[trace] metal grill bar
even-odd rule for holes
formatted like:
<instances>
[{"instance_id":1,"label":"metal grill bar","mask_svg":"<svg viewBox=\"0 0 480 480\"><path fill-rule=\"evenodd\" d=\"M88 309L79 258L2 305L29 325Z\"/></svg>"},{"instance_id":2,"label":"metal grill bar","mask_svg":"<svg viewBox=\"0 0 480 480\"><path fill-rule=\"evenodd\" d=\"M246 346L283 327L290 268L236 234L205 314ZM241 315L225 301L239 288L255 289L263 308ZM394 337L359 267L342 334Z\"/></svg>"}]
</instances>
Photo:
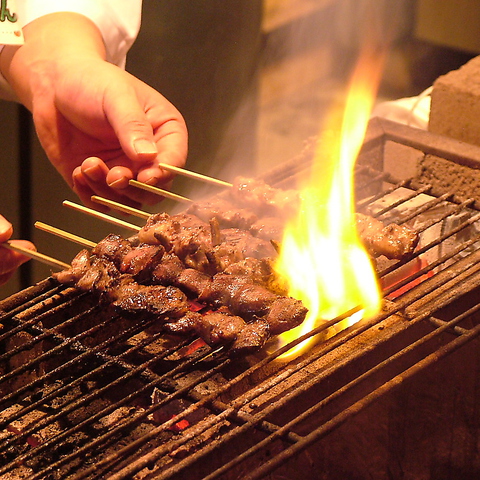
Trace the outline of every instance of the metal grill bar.
<instances>
[{"instance_id":1,"label":"metal grill bar","mask_svg":"<svg viewBox=\"0 0 480 480\"><path fill-rule=\"evenodd\" d=\"M49 400L60 397L70 389L85 382L99 374L107 368L117 363L116 359L112 359L71 382L51 391L48 395L42 396L42 399L29 405L10 417L9 418L10 422L20 418ZM43 383L46 379L56 376L60 371L64 371L74 367L89 359L99 351L140 331L145 326L137 324L125 331L117 337L113 337L90 350L83 353L74 359L62 365L40 379ZM35 433L45 426L55 421L57 417L60 417L84 403L88 402L89 398L85 395L80 402L62 410L63 411L55 416L50 416L46 422L39 422L32 428L25 431L14 440L21 440ZM146 340L126 351L122 356L125 356L146 347L162 334L157 334L148 341ZM29 455L18 459L18 461L28 460L28 458L38 453L47 447L48 442L39 447L39 451L31 451ZM115 383L110 383L108 388L98 389L92 397L100 396L105 391L115 386ZM0 452L9 447L12 442L6 441L4 445L0 446ZM93 421L95 417L90 417L89 421L78 425L76 430ZM29 384L22 389L25 391L32 390L32 383L40 383L37 381ZM179 344L178 348L182 347L189 341L187 340ZM0 423L0 428L5 427L7 422L5 421ZM108 408L101 412L104 415L110 412ZM16 391L14 396L18 396L20 392ZM149 323L154 323L152 319ZM5 402L8 398L2 400ZM132 373L134 376L137 372Z\"/></svg>"},{"instance_id":2,"label":"metal grill bar","mask_svg":"<svg viewBox=\"0 0 480 480\"><path fill-rule=\"evenodd\" d=\"M263 448L269 447L272 442L318 411L334 400L379 371L420 346L430 341L458 323L469 315L480 309L480 304L453 320L446 323L435 331L400 351L358 377L334 393L281 428L210 475L206 479L217 478L223 473L231 468L247 457L253 455ZM329 374L349 364L357 362L366 352L358 352L348 359L338 360L326 370L319 372L312 379L296 389L293 393L272 404L259 414L253 417L250 423L246 424L223 436L224 442L255 426L261 420L284 407L300 394L311 389L315 385L328 378ZM160 480L172 478L192 463L198 461L202 456L206 455L219 448L219 444L213 444L200 452L193 458L188 458L171 468L164 471L156 477ZM338 415L342 422L329 424L329 428L324 431L325 435L330 432L333 426L338 427L351 416L367 406L376 398L385 392L379 388L379 395L365 402L360 401L361 408L353 408L346 413ZM302 450L321 437L308 435L293 446L286 450L285 457L290 458L292 454ZM285 379L285 375L289 376L314 362L311 356L304 362L278 376L276 380L269 383L269 388L279 384ZM139 471L139 467L145 466L143 460L141 465L136 464L128 466L121 472L113 476L111 480L118 480L126 478ZM232 404L232 408L238 407L253 400L262 393L255 388L248 392L247 398L241 397ZM423 368L423 365L406 371L405 375L412 375ZM419 316L409 322L411 326L418 322L425 320L425 316ZM273 467L267 470L261 469L261 476L252 476L252 478L259 478L272 471ZM477 336L480 332L478 327L471 336L469 332L468 340ZM329 347L330 352L343 340L339 339L336 344ZM455 345L454 349L458 348L464 343L463 339ZM283 457L280 455L278 464L272 461L272 465L279 466ZM447 349L438 358L454 350ZM149 461L154 460L157 456L148 455ZM376 325L379 319L375 319L369 327ZM395 386L398 382L393 378L391 386ZM448 305L451 300L447 300L440 306ZM320 356L328 352L323 350ZM480 265L475 272L480 271ZM355 330L354 335L359 333Z\"/></svg>"},{"instance_id":3,"label":"metal grill bar","mask_svg":"<svg viewBox=\"0 0 480 480\"><path fill-rule=\"evenodd\" d=\"M300 370L305 365L300 365L298 369ZM407 305L402 305L399 307L403 308ZM46 472L43 472L39 475L42 475ZM393 312L389 312L389 316L391 313ZM359 332L355 332L355 336L357 333ZM334 346L331 348L335 348L335 344ZM41 478L41 476L38 476L38 478ZM54 468L53 466L52 468ZM167 476L166 478L168 478Z\"/></svg>"},{"instance_id":4,"label":"metal grill bar","mask_svg":"<svg viewBox=\"0 0 480 480\"><path fill-rule=\"evenodd\" d=\"M219 395L225 392L286 352L306 339L322 331L344 319L346 315L333 320L281 348L235 378L231 381L220 386L216 391L211 394L206 396L185 410L176 417L166 422L155 429L148 437L144 436L136 442L131 443L122 450L113 455L109 458L99 462L90 469L77 475L75 479L86 478L93 474L104 465L119 459L133 451L150 439L172 426L175 422L194 412L200 408L208 405L212 402L215 402ZM137 471L147 465L153 460L175 449L182 443L188 441L191 437L185 434L179 443L173 442L167 445L163 445L156 450L138 460L129 466L128 476L133 470ZM204 425L205 429L220 421L233 416L237 419L242 418L236 412L236 407L233 403L228 409L223 411L211 422ZM192 436L198 433L197 430Z\"/></svg>"},{"instance_id":5,"label":"metal grill bar","mask_svg":"<svg viewBox=\"0 0 480 480\"><path fill-rule=\"evenodd\" d=\"M419 372L438 361L480 335L480 325L460 336L446 346L431 354L392 379L354 404L346 411L339 414L320 428L315 430L305 437L303 440L292 446L287 448L273 459L260 467L246 477L246 480L256 480L262 478L267 474L276 469L294 455L304 450L310 445L324 437L334 429L338 427L350 418L359 413L364 409L386 393L399 386L407 379L415 375ZM438 333L454 326L462 320L480 310L480 305L476 305L456 318L439 328L437 332L430 334L432 337L437 335ZM305 413L305 415L310 415L319 410L323 406L321 401L316 407ZM418 342L417 342L408 349L414 348ZM292 425L286 425L285 428L290 428ZM400 352L393 357L401 354L405 352ZM216 476L211 476L208 478L216 478ZM379 364L379 369L383 364Z\"/></svg>"},{"instance_id":6,"label":"metal grill bar","mask_svg":"<svg viewBox=\"0 0 480 480\"><path fill-rule=\"evenodd\" d=\"M8 389L0 401L7 414L0 418L0 429L9 429L10 434L0 443L1 474L14 472L16 468L45 459L32 467L31 480L40 480L57 473L75 479L90 478L129 479L148 466L156 479L183 478L204 461L221 452L226 460L201 478L208 480L221 477L254 460L266 449L274 451L279 442L284 450L247 477L253 479L261 478L333 431L401 383L478 336L480 326L468 328L461 323L480 310L477 305L447 321L439 319L435 312L462 299L464 294L477 288L480 268L479 232L455 244L455 237L480 223L477 202L471 199L461 200L450 192L432 193L430 185L416 185L415 179L397 182L390 176L360 164L356 173L367 176L362 185L366 191L380 184L391 184L357 204L360 209L374 207L373 215L387 222L406 223L427 216L417 230L423 234L458 215L462 216L445 231L422 244L411 258L379 268L379 277L383 279L451 242L437 257L385 289L386 300L383 312L375 318L349 328L320 343L304 357L284 363L279 362L279 356L309 337L320 337L352 312L324 324L296 341L258 359L252 366L240 367L222 351L212 351L208 346L183 356L183 350L192 345L192 338L176 342L149 353L149 348L166 339L163 332L154 331L142 336L155 322L154 317L137 320L92 345L90 340L118 320L115 316L75 330L97 311L90 307L65 319L66 312L75 310L89 295L79 297L74 289L65 289L49 279L0 303L4 312L0 318L6 329L0 336L0 345L14 343L19 334L27 333L27 339L0 354L0 385ZM437 155L445 147L437 148L429 138L425 149L418 138L403 140L412 132L388 123L372 122L381 133L365 142L364 152L381 147L382 142L394 140ZM287 185L310 164L303 156L265 175L268 183ZM199 445L183 459L175 458L176 449L187 448L196 437L206 435L220 425L223 429L217 438ZM323 391L294 417L277 421L278 413L301 404L320 385ZM151 416L178 402L186 402L175 416L152 424ZM260 434L260 440L246 442L240 454L232 456L225 451L229 442L240 441L254 433ZM19 366L3 369L12 360L37 348L42 352ZM134 411L105 427L102 422L119 410L134 405ZM306 433L300 431L305 421L318 416L328 407L331 411L317 426L314 421ZM22 421L35 412L41 412L41 418L15 432L14 422ZM480 153L469 150L472 159L459 161L456 154L444 157L480 167ZM42 430L63 423L61 430L42 441L35 440ZM267 404L263 399L288 383L288 390ZM172 431L182 420L192 419L189 426L176 436ZM8 386L25 374L32 376L10 392ZM146 403L155 387L162 395L155 403ZM329 390L340 372L346 377L336 389ZM402 339L407 332L418 339L405 345ZM445 210L432 218L428 217L429 212L445 206ZM397 195L396 200L379 205L389 195ZM425 196L426 202L408 207L421 196ZM139 436L129 437L136 429L146 427ZM64 359L48 368L58 354ZM352 346L347 355L340 353L345 346ZM13 459L9 457L13 448L19 448ZM414 357L420 348L423 360ZM440 341L449 342L438 349ZM79 412L78 420L69 420Z\"/></svg>"},{"instance_id":7,"label":"metal grill bar","mask_svg":"<svg viewBox=\"0 0 480 480\"><path fill-rule=\"evenodd\" d=\"M191 436L186 435L179 441L158 448L135 462L131 463L121 472L111 477L112 479L129 478L134 474L153 461L161 457L171 451L190 438L199 433L198 429L190 434ZM226 443L230 437L234 437L247 430L254 427L259 421L263 420L273 412L281 409L288 403L292 401L292 397L285 397L277 402L247 423L226 435L223 438ZM213 443L210 447L197 453L194 458L187 458L175 466L159 475L159 479L170 478L178 474L182 467L188 467L194 461L198 461L202 456L207 454L220 446ZM282 372L276 379L272 380L268 383L268 389L279 384L287 377L311 364L314 360L326 354L327 350L322 350L322 352L316 356L309 357L306 361L294 367ZM244 404L250 402L260 395L265 390L262 388L249 390L247 398L241 397L231 405L232 414L236 408L240 408ZM328 376L328 372L323 372L319 377L305 384L294 392L293 396L296 396L309 389L320 380L324 380ZM398 354L405 354L410 352L410 350L429 341L432 336L426 336L420 341ZM204 425L205 429L222 420L229 412L223 412L223 414L213 419L208 423ZM97 465L89 471L74 478L86 478L96 470L100 466ZM348 364L356 361L366 352L359 352L357 357L348 360ZM417 321L423 321L425 317L419 317L409 322L412 327ZM338 343L333 344L328 350L332 351L343 341L339 338ZM359 379L354 381L348 388L362 381L365 377L359 377ZM443 328L439 329L436 335L440 334L452 324L448 324ZM379 365L378 369L382 368L390 363L390 360ZM333 371L337 370L341 365L337 364L331 367ZM373 374L377 371L377 367L368 372L368 375ZM120 458L129 452L125 451L118 454L119 459ZM279 429L278 432L286 433L290 430ZM376 319L369 327L376 325L379 319ZM407 307L409 303L401 305L401 309ZM397 359L397 356L391 356L392 362ZM358 331L352 331L353 336L358 335ZM253 448L253 453L257 451L257 448ZM192 410L197 406L191 406ZM278 437L275 433L273 438ZM160 433L160 429L155 433ZM216 474L211 477L216 478ZM374 345L373 348L379 345ZM450 300L445 303L448 304Z\"/></svg>"}]
</instances>

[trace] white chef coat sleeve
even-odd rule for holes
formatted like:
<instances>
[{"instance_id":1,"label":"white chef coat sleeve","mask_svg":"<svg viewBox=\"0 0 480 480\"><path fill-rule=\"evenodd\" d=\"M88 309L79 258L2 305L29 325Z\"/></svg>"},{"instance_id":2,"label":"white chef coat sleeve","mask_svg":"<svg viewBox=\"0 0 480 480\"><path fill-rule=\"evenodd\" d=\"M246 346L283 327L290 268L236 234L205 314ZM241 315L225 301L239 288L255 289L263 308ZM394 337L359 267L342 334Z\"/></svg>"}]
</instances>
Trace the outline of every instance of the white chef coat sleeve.
<instances>
[{"instance_id":1,"label":"white chef coat sleeve","mask_svg":"<svg viewBox=\"0 0 480 480\"><path fill-rule=\"evenodd\" d=\"M22 27L42 16L58 12L74 12L84 15L95 23L102 35L106 49L107 61L123 68L125 67L127 53L137 36L140 27L142 0L21 0L17 0L17 10L20 24ZM15 95L4 78L0 74L0 97L9 100L15 100Z\"/></svg>"},{"instance_id":2,"label":"white chef coat sleeve","mask_svg":"<svg viewBox=\"0 0 480 480\"><path fill-rule=\"evenodd\" d=\"M17 8L23 27L37 18L50 13L65 11L79 13L91 19L98 27L103 37L107 53L107 61L108 61L124 68L127 53L139 32L141 17L142 0L24 0L17 0Z\"/></svg>"}]
</instances>

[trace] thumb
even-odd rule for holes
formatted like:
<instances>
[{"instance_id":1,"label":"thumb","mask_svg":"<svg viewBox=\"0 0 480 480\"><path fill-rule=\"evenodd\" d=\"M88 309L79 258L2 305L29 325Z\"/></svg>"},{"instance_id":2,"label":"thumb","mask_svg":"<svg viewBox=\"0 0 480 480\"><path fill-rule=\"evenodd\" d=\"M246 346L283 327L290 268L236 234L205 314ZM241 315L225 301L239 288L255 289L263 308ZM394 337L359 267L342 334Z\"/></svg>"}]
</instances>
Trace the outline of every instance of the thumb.
<instances>
[{"instance_id":1,"label":"thumb","mask_svg":"<svg viewBox=\"0 0 480 480\"><path fill-rule=\"evenodd\" d=\"M110 102L105 104L105 112L110 123L116 134L123 151L133 161L141 164L152 162L158 154L158 149L154 139L153 130L152 126L139 102L134 90L123 92L122 96Z\"/></svg>"}]
</instances>

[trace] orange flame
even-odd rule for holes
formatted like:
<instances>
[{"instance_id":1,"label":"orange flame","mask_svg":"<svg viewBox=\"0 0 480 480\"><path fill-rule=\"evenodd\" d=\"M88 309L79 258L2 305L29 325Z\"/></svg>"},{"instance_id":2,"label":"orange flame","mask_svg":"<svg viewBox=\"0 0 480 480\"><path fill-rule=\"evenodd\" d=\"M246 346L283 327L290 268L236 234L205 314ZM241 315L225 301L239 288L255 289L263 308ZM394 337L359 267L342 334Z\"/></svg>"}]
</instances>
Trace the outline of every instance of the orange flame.
<instances>
[{"instance_id":1,"label":"orange flame","mask_svg":"<svg viewBox=\"0 0 480 480\"><path fill-rule=\"evenodd\" d=\"M288 282L290 295L303 301L309 312L303 324L281 335L279 341L287 343L315 328L322 321L330 320L356 307L361 307L361 316L355 315L342 321L338 328L346 328L362 318L372 317L380 310L381 295L372 263L357 234L355 218L353 180L355 162L363 142L381 73L382 57L375 52L366 51L360 59L354 72L345 105L340 135L334 136L331 129L324 132L318 145L310 182L301 189L301 205L298 216L287 224L276 269L277 273ZM285 354L283 358L301 354L313 340L306 340Z\"/></svg>"}]
</instances>

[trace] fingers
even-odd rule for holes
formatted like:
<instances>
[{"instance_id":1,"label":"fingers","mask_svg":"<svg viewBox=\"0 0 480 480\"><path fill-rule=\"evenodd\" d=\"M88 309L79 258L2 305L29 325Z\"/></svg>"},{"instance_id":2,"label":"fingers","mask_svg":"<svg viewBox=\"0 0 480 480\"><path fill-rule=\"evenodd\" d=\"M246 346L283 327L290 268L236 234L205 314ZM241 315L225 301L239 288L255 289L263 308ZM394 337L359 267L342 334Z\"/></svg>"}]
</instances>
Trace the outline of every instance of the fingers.
<instances>
[{"instance_id":1,"label":"fingers","mask_svg":"<svg viewBox=\"0 0 480 480\"><path fill-rule=\"evenodd\" d=\"M154 164L150 164L140 168L136 179L141 182L162 187L162 185L167 185L174 178L174 174L158 166L160 164L168 164L173 166L182 167L185 165L187 150L186 145L180 136L176 135L169 135L158 140L159 148L160 152Z\"/></svg>"},{"instance_id":2,"label":"fingers","mask_svg":"<svg viewBox=\"0 0 480 480\"><path fill-rule=\"evenodd\" d=\"M30 259L30 257L25 256L17 252L4 248L0 247L0 276L15 269L20 265ZM10 240L11 236L13 233L13 225L0 214L0 244L9 240L12 245L17 245L24 248L32 250L36 250L34 244L26 240Z\"/></svg>"},{"instance_id":3,"label":"fingers","mask_svg":"<svg viewBox=\"0 0 480 480\"><path fill-rule=\"evenodd\" d=\"M13 228L12 224L1 215L0 216L0 243L2 243L8 240L11 236L13 232Z\"/></svg>"},{"instance_id":4,"label":"fingers","mask_svg":"<svg viewBox=\"0 0 480 480\"><path fill-rule=\"evenodd\" d=\"M9 249L0 247L0 285L6 283L13 275L18 267L29 260L31 258L18 252L13 251ZM35 246L31 242L23 240L11 240L10 243L18 246L32 250L36 250Z\"/></svg>"},{"instance_id":5,"label":"fingers","mask_svg":"<svg viewBox=\"0 0 480 480\"><path fill-rule=\"evenodd\" d=\"M95 194L135 208L141 208L142 203L152 205L157 203L163 199L159 196L134 187L129 184L129 180L135 177L129 168L122 166L115 166L110 169L102 160L96 157L90 157L83 162L81 166L77 167L72 174L73 184L73 188L75 192L79 197L84 205L102 211L107 212L109 209L96 203L92 202L91 197Z\"/></svg>"},{"instance_id":6,"label":"fingers","mask_svg":"<svg viewBox=\"0 0 480 480\"><path fill-rule=\"evenodd\" d=\"M97 208L91 200L91 195L99 195L104 196L108 195L108 198L111 198L112 194L109 190L106 184L106 177L108 173L108 168L103 161L96 157L92 157L87 159L79 166L74 169L72 175L73 189L81 200L83 204L92 208Z\"/></svg>"},{"instance_id":7,"label":"fingers","mask_svg":"<svg viewBox=\"0 0 480 480\"><path fill-rule=\"evenodd\" d=\"M138 188L129 184L129 180L136 177L134 177L129 170L127 174L121 166L112 168L107 176L107 182L110 187L115 189L124 196L141 204L154 205L160 202L164 198L157 195ZM162 183L163 188L168 188L168 184ZM149 185L158 186L156 183L148 183Z\"/></svg>"},{"instance_id":8,"label":"fingers","mask_svg":"<svg viewBox=\"0 0 480 480\"><path fill-rule=\"evenodd\" d=\"M174 174L163 169L158 166L152 165L144 168L140 170L137 176L137 180L143 183L161 188L167 188L166 186L172 182L170 181L174 178Z\"/></svg>"},{"instance_id":9,"label":"fingers","mask_svg":"<svg viewBox=\"0 0 480 480\"><path fill-rule=\"evenodd\" d=\"M140 168L137 177L138 181L163 188L168 189L174 177L173 173L159 167L160 164L167 164L179 167L183 167L186 161L188 145L186 128L184 124L168 123L158 129L156 136L159 153L154 163Z\"/></svg>"},{"instance_id":10,"label":"fingers","mask_svg":"<svg viewBox=\"0 0 480 480\"><path fill-rule=\"evenodd\" d=\"M85 206L105 212L107 212L109 209L91 201L91 196L96 195L101 196L117 202L131 206L136 208L140 208L140 202L135 201L124 195L122 189L116 188L110 188L107 182L107 177L109 173L108 167L98 158L89 158L80 166L75 169L72 174L73 185L73 189ZM93 161L99 164L94 168L90 166L84 169L85 163L92 165Z\"/></svg>"}]
</instances>

